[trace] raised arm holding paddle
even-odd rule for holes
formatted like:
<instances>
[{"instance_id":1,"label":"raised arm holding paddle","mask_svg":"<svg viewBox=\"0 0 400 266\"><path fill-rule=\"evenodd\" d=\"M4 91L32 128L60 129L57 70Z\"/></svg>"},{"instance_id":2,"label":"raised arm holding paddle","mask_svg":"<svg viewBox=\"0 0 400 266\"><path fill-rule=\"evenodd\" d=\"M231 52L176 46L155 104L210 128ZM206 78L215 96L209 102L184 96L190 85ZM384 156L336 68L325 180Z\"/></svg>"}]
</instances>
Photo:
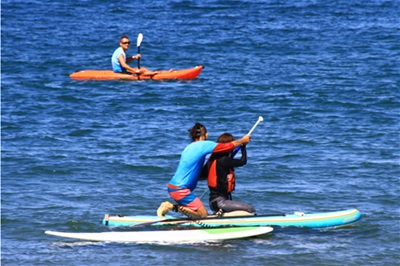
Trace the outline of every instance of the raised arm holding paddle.
<instances>
[{"instance_id":1,"label":"raised arm holding paddle","mask_svg":"<svg viewBox=\"0 0 400 266\"><path fill-rule=\"evenodd\" d=\"M138 54L128 57L127 57L126 53L130 46L130 42L129 37L125 35L121 37L119 43L119 47L114 52L111 59L112 67L114 72L121 73L141 75L155 75L156 72L151 71L144 67L140 68L140 61L141 57L140 52L140 46L144 36L140 33L137 40ZM135 60L139 61L138 62L138 68L133 68L127 64Z\"/></svg>"}]
</instances>

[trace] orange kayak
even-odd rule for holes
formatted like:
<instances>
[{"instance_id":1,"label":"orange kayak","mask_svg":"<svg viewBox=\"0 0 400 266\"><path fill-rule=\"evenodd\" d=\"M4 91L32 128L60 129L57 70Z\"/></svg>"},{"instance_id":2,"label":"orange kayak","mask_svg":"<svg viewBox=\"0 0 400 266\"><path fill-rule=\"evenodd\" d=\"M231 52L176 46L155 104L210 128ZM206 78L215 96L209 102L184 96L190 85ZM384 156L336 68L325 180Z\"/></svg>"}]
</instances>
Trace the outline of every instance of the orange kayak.
<instances>
[{"instance_id":1,"label":"orange kayak","mask_svg":"<svg viewBox=\"0 0 400 266\"><path fill-rule=\"evenodd\" d=\"M70 76L71 78L77 80L165 80L188 79L195 79L200 73L204 67L200 65L193 68L181 70L158 71L154 71L157 73L152 75L140 74L141 75L132 74L116 73L111 70L85 70L73 72Z\"/></svg>"}]
</instances>

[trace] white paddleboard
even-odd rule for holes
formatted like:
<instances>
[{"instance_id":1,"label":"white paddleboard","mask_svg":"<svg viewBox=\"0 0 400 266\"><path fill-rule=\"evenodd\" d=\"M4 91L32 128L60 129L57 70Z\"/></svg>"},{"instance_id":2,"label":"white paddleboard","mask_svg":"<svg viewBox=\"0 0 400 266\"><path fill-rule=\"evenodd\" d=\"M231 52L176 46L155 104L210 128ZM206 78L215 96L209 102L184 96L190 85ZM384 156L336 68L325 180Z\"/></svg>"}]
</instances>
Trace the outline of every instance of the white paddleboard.
<instances>
[{"instance_id":1,"label":"white paddleboard","mask_svg":"<svg viewBox=\"0 0 400 266\"><path fill-rule=\"evenodd\" d=\"M235 239L256 236L268 233L274 230L272 227L233 227L229 228L218 228L183 230L173 230L143 231L110 232L92 233L74 233L50 231L45 231L46 234L60 237L93 241L118 242L129 242L144 243L165 242L173 243L188 242L197 242L221 240Z\"/></svg>"}]
</instances>

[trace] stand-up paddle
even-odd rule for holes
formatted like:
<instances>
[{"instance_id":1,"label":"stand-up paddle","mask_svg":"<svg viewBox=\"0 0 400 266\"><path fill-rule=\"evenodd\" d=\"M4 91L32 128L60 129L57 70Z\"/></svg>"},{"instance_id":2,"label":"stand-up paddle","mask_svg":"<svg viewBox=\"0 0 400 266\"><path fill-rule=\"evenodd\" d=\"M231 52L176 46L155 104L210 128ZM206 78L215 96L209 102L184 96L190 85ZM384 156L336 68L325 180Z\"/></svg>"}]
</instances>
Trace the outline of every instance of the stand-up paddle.
<instances>
[{"instance_id":1,"label":"stand-up paddle","mask_svg":"<svg viewBox=\"0 0 400 266\"><path fill-rule=\"evenodd\" d=\"M138 54L140 54L140 46L142 42L143 38L143 34L141 33L138 34L137 42L137 46ZM140 58L136 61L138 61L138 68L140 71Z\"/></svg>"},{"instance_id":2,"label":"stand-up paddle","mask_svg":"<svg viewBox=\"0 0 400 266\"><path fill-rule=\"evenodd\" d=\"M259 123L263 121L263 117L261 116L260 115L257 121L251 129L247 135L251 135L251 134L258 125ZM236 148L232 153L231 158L233 158L241 148L240 146Z\"/></svg>"}]
</instances>

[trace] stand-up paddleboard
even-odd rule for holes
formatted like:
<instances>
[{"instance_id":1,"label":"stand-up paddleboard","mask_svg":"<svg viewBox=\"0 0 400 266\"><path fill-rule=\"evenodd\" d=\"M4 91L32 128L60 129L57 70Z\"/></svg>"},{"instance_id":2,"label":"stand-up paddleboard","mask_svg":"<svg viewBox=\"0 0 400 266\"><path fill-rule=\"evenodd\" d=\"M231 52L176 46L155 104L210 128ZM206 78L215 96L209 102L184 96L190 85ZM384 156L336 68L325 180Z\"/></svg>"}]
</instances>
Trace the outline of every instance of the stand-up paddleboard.
<instances>
[{"instance_id":1,"label":"stand-up paddleboard","mask_svg":"<svg viewBox=\"0 0 400 266\"><path fill-rule=\"evenodd\" d=\"M45 231L46 234L65 238L69 238L81 240L112 242L124 242L147 243L167 242L170 243L195 242L215 241L244 238L266 234L273 231L273 228L269 227L233 227L231 228L219 228L203 229L181 230L175 230L141 231L119 232L84 233L74 233L50 231Z\"/></svg>"},{"instance_id":2,"label":"stand-up paddleboard","mask_svg":"<svg viewBox=\"0 0 400 266\"><path fill-rule=\"evenodd\" d=\"M117 226L154 225L158 226L169 225L206 227L239 226L271 226L294 227L308 227L312 228L331 227L348 225L357 221L361 218L360 212L356 209L350 209L341 211L316 213L310 213L296 212L292 214L287 214L281 213L261 215L245 216L241 215L237 216L229 216L225 217L213 216L193 220L186 217L184 218L178 218L171 216L167 216L166 219L160 219L160 217L154 216L112 216L106 215L102 221L103 225L112 226Z\"/></svg>"}]
</instances>

